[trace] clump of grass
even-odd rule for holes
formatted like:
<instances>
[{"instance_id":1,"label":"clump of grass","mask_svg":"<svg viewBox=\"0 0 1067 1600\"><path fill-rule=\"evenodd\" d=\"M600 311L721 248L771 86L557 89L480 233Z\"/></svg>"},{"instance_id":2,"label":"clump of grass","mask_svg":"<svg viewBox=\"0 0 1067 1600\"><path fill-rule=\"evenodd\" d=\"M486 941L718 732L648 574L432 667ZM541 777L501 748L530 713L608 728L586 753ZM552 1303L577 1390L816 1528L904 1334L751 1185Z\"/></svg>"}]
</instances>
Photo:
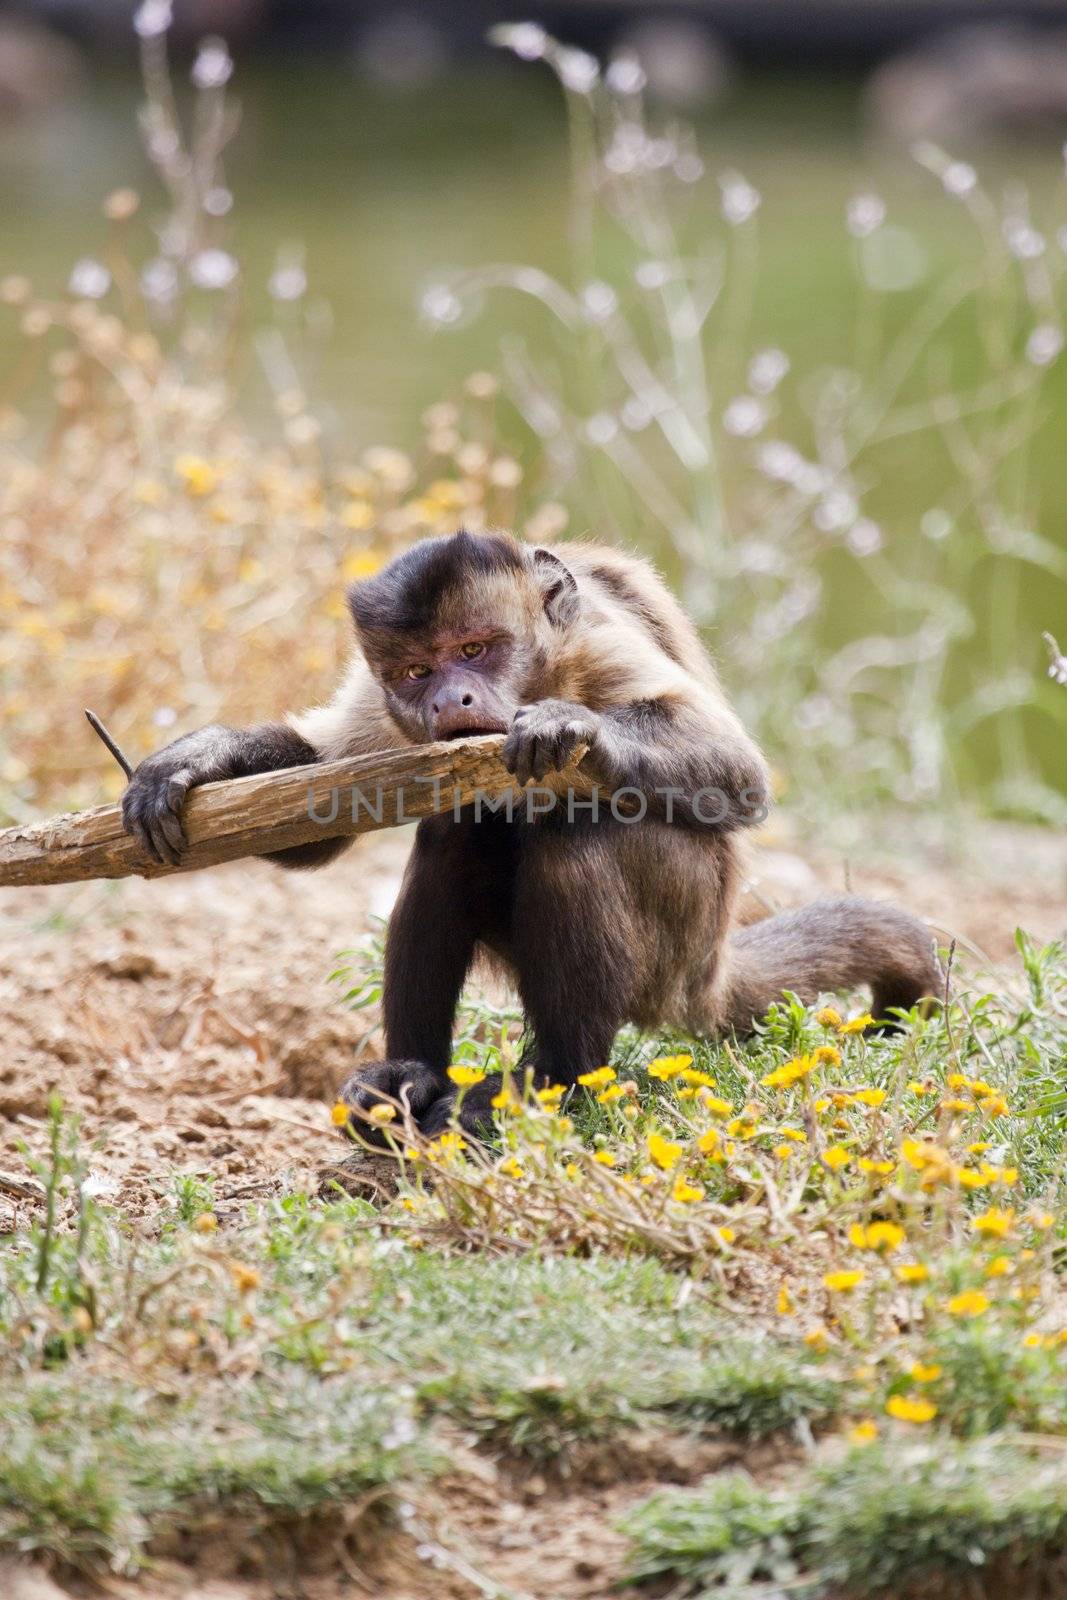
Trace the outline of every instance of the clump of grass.
<instances>
[{"instance_id":1,"label":"clump of grass","mask_svg":"<svg viewBox=\"0 0 1067 1600\"><path fill-rule=\"evenodd\" d=\"M1039 951L1022 940L1025 982L1013 994L965 993L940 1017L907 1017L898 1035L875 1037L833 1005L808 1011L794 1002L773 1009L752 1047L624 1039L615 1062L589 1074L569 1099L561 1089L524 1090L515 1067L515 1030L500 1041L495 1013L481 1045L488 1069L513 1069L499 1096L497 1143L479 1146L457 1129L428 1144L396 1112L384 1125L400 1167L400 1199L382 1220L417 1247L647 1255L706 1283L710 1292L844 1370L857 1369L848 1409L877 1428L893 1417L915 1428L941 1421L963 1434L1007 1424L1058 1428L1062 1414L1055 1393L1064 1333L1057 1285L1062 1226L1060 1101L1046 1098L1057 1083L1065 972L1060 946ZM452 1070L461 1086L481 1080L485 1070L467 1063Z\"/></svg>"},{"instance_id":2,"label":"clump of grass","mask_svg":"<svg viewBox=\"0 0 1067 1600\"><path fill-rule=\"evenodd\" d=\"M1033 1582L1037 1593L1060 1570L1067 1519L1067 1464L1060 1449L1044 1456L1007 1435L966 1443L895 1442L856 1448L813 1466L785 1487L768 1488L739 1473L721 1474L696 1490L665 1493L648 1502L630 1523L636 1540L631 1576L636 1583L669 1581L672 1596L732 1595L737 1600L765 1595L769 1584L814 1600L827 1595L965 1592L989 1599Z\"/></svg>"},{"instance_id":3,"label":"clump of grass","mask_svg":"<svg viewBox=\"0 0 1067 1600\"><path fill-rule=\"evenodd\" d=\"M45 1553L81 1569L102 1564L127 1571L142 1564L153 1540L196 1531L205 1518L222 1514L240 1538L253 1538L266 1529L292 1531L327 1508L377 1498L402 1479L410 1484L433 1464L404 1393L351 1375L314 1382L297 1366L262 1375L252 1384L191 1385L178 1396L160 1386L137 1386L104 1369L88 1373L77 1364L63 1373L27 1374L1 1384L5 1424L0 1442L0 1546Z\"/></svg>"}]
</instances>

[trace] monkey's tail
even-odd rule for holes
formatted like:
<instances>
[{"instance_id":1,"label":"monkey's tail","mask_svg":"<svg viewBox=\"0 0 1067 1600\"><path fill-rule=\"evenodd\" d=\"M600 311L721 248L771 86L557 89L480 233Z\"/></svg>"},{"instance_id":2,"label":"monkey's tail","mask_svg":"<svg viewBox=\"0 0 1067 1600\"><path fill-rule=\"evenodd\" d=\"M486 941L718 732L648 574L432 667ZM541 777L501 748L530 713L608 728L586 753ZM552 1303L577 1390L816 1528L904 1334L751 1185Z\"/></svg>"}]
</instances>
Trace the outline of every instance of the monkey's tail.
<instances>
[{"instance_id":1,"label":"monkey's tail","mask_svg":"<svg viewBox=\"0 0 1067 1600\"><path fill-rule=\"evenodd\" d=\"M917 918L893 906L856 897L819 900L799 910L777 915L737 930L728 941L721 1007L724 1028L746 1032L787 989L809 1005L822 993L869 984L872 996L871 1011L876 1020L886 1019L889 1008L909 1009L922 998L943 996L945 980L930 931Z\"/></svg>"}]
</instances>

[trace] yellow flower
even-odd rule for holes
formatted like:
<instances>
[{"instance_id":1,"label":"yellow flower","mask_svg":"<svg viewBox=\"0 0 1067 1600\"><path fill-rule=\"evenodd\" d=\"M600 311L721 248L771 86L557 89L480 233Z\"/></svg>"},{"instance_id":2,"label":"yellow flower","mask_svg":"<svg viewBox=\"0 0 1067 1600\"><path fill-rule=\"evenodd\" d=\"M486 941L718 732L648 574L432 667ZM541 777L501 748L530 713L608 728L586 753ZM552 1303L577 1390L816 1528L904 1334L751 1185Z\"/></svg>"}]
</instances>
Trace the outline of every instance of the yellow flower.
<instances>
[{"instance_id":1,"label":"yellow flower","mask_svg":"<svg viewBox=\"0 0 1067 1600\"><path fill-rule=\"evenodd\" d=\"M215 468L203 458L192 454L186 454L177 458L174 463L175 474L182 480L187 492L194 497L203 497L212 493L219 484L219 475Z\"/></svg>"},{"instance_id":2,"label":"yellow flower","mask_svg":"<svg viewBox=\"0 0 1067 1600\"><path fill-rule=\"evenodd\" d=\"M509 1110L518 1109L520 1103L514 1094L509 1084L505 1083L499 1092L492 1097L490 1103L492 1108L496 1110Z\"/></svg>"},{"instance_id":3,"label":"yellow flower","mask_svg":"<svg viewBox=\"0 0 1067 1600\"><path fill-rule=\"evenodd\" d=\"M804 1334L804 1343L819 1352L824 1351L828 1344L828 1337L826 1329L820 1325Z\"/></svg>"},{"instance_id":4,"label":"yellow flower","mask_svg":"<svg viewBox=\"0 0 1067 1600\"><path fill-rule=\"evenodd\" d=\"M986 1212L973 1216L971 1223L972 1228L985 1236L1003 1238L1010 1232L1014 1224L1015 1212L1012 1208L1003 1209L991 1206Z\"/></svg>"},{"instance_id":5,"label":"yellow flower","mask_svg":"<svg viewBox=\"0 0 1067 1600\"><path fill-rule=\"evenodd\" d=\"M663 1170L670 1170L679 1160L683 1152L683 1148L681 1144L669 1141L656 1131L647 1136L647 1147L650 1158Z\"/></svg>"},{"instance_id":6,"label":"yellow flower","mask_svg":"<svg viewBox=\"0 0 1067 1600\"><path fill-rule=\"evenodd\" d=\"M840 1025L839 1032L843 1035L850 1035L862 1032L868 1027L873 1025L874 1019L870 1013L864 1013Z\"/></svg>"},{"instance_id":7,"label":"yellow flower","mask_svg":"<svg viewBox=\"0 0 1067 1600\"><path fill-rule=\"evenodd\" d=\"M566 1093L566 1086L558 1084L547 1086L537 1091L537 1098L540 1103L547 1106L558 1104Z\"/></svg>"},{"instance_id":8,"label":"yellow flower","mask_svg":"<svg viewBox=\"0 0 1067 1600\"><path fill-rule=\"evenodd\" d=\"M941 1377L943 1369L940 1364L925 1364L921 1362L915 1362L909 1370L909 1375L915 1383L925 1384L935 1382Z\"/></svg>"},{"instance_id":9,"label":"yellow flower","mask_svg":"<svg viewBox=\"0 0 1067 1600\"><path fill-rule=\"evenodd\" d=\"M967 1146L968 1153L975 1155L985 1154L991 1147L990 1141L980 1141Z\"/></svg>"},{"instance_id":10,"label":"yellow flower","mask_svg":"<svg viewBox=\"0 0 1067 1600\"><path fill-rule=\"evenodd\" d=\"M377 1123L386 1123L394 1120L397 1114L396 1108L392 1105L384 1102L380 1102L371 1107L367 1114L370 1119Z\"/></svg>"},{"instance_id":11,"label":"yellow flower","mask_svg":"<svg viewBox=\"0 0 1067 1600\"><path fill-rule=\"evenodd\" d=\"M701 1103L710 1115L721 1118L729 1117L733 1111L732 1103L718 1097L708 1094L700 1096Z\"/></svg>"},{"instance_id":12,"label":"yellow flower","mask_svg":"<svg viewBox=\"0 0 1067 1600\"><path fill-rule=\"evenodd\" d=\"M922 1263L904 1263L896 1266L893 1271L899 1282L906 1284L912 1284L927 1281L929 1277L929 1268Z\"/></svg>"},{"instance_id":13,"label":"yellow flower","mask_svg":"<svg viewBox=\"0 0 1067 1600\"><path fill-rule=\"evenodd\" d=\"M446 1131L432 1141L428 1147L427 1154L433 1159L439 1155L447 1155L467 1149L466 1142L461 1135L453 1131Z\"/></svg>"},{"instance_id":14,"label":"yellow flower","mask_svg":"<svg viewBox=\"0 0 1067 1600\"><path fill-rule=\"evenodd\" d=\"M761 1085L774 1088L788 1087L810 1074L817 1064L814 1056L802 1056L786 1062L761 1079Z\"/></svg>"},{"instance_id":15,"label":"yellow flower","mask_svg":"<svg viewBox=\"0 0 1067 1600\"><path fill-rule=\"evenodd\" d=\"M260 1272L255 1268L247 1266L239 1262L230 1262L230 1271L235 1286L240 1293L247 1293L259 1287L262 1281Z\"/></svg>"},{"instance_id":16,"label":"yellow flower","mask_svg":"<svg viewBox=\"0 0 1067 1600\"><path fill-rule=\"evenodd\" d=\"M930 1401L895 1395L888 1399L885 1406L886 1413L898 1420L916 1424L923 1424L932 1420L937 1415L937 1407Z\"/></svg>"},{"instance_id":17,"label":"yellow flower","mask_svg":"<svg viewBox=\"0 0 1067 1600\"><path fill-rule=\"evenodd\" d=\"M895 1164L892 1160L880 1160L863 1157L858 1160L859 1169L866 1173L882 1176L887 1176L893 1172Z\"/></svg>"},{"instance_id":18,"label":"yellow flower","mask_svg":"<svg viewBox=\"0 0 1067 1600\"><path fill-rule=\"evenodd\" d=\"M479 1084L485 1080L486 1072L482 1069L459 1065L447 1068L447 1075L453 1083L460 1087L469 1087Z\"/></svg>"},{"instance_id":19,"label":"yellow flower","mask_svg":"<svg viewBox=\"0 0 1067 1600\"><path fill-rule=\"evenodd\" d=\"M340 1128L344 1126L348 1123L350 1115L350 1108L346 1103L339 1101L333 1105L331 1112L331 1120L333 1125Z\"/></svg>"},{"instance_id":20,"label":"yellow flower","mask_svg":"<svg viewBox=\"0 0 1067 1600\"><path fill-rule=\"evenodd\" d=\"M725 1159L722 1147L721 1137L717 1129L710 1128L697 1140L697 1147L701 1154L716 1162L721 1162Z\"/></svg>"},{"instance_id":21,"label":"yellow flower","mask_svg":"<svg viewBox=\"0 0 1067 1600\"><path fill-rule=\"evenodd\" d=\"M572 1179L577 1177L580 1172L579 1164L573 1161L569 1161L566 1165L564 1170L567 1177Z\"/></svg>"},{"instance_id":22,"label":"yellow flower","mask_svg":"<svg viewBox=\"0 0 1067 1600\"><path fill-rule=\"evenodd\" d=\"M198 1232L207 1234L217 1231L218 1223L216 1216L210 1212L203 1212L196 1217L194 1226Z\"/></svg>"},{"instance_id":23,"label":"yellow flower","mask_svg":"<svg viewBox=\"0 0 1067 1600\"><path fill-rule=\"evenodd\" d=\"M521 1179L525 1171L515 1156L510 1156L501 1162L499 1170L505 1174L515 1179Z\"/></svg>"},{"instance_id":24,"label":"yellow flower","mask_svg":"<svg viewBox=\"0 0 1067 1600\"><path fill-rule=\"evenodd\" d=\"M785 1126L778 1131L783 1139L802 1144L807 1142L807 1135L804 1131Z\"/></svg>"},{"instance_id":25,"label":"yellow flower","mask_svg":"<svg viewBox=\"0 0 1067 1600\"><path fill-rule=\"evenodd\" d=\"M601 1088L614 1081L616 1077L615 1070L609 1066L603 1066L592 1071L579 1075L577 1080L579 1084L588 1088Z\"/></svg>"},{"instance_id":26,"label":"yellow flower","mask_svg":"<svg viewBox=\"0 0 1067 1600\"><path fill-rule=\"evenodd\" d=\"M690 1184L683 1176L679 1176L674 1183L671 1196L674 1201L681 1203L695 1203L704 1198L705 1191L701 1186Z\"/></svg>"},{"instance_id":27,"label":"yellow flower","mask_svg":"<svg viewBox=\"0 0 1067 1600\"><path fill-rule=\"evenodd\" d=\"M783 1143L774 1147L772 1153L780 1161L785 1161L791 1158L794 1152L794 1146L789 1143Z\"/></svg>"},{"instance_id":28,"label":"yellow flower","mask_svg":"<svg viewBox=\"0 0 1067 1600\"><path fill-rule=\"evenodd\" d=\"M985 1271L986 1278L994 1278L1011 1274L1014 1268L1014 1264L1009 1256L1001 1254L995 1257L987 1264Z\"/></svg>"},{"instance_id":29,"label":"yellow flower","mask_svg":"<svg viewBox=\"0 0 1067 1600\"><path fill-rule=\"evenodd\" d=\"M875 1108L881 1106L887 1097L887 1093L884 1089L872 1088L857 1090L853 1096L853 1101Z\"/></svg>"},{"instance_id":30,"label":"yellow flower","mask_svg":"<svg viewBox=\"0 0 1067 1600\"><path fill-rule=\"evenodd\" d=\"M834 1145L829 1147L822 1153L821 1160L826 1167L833 1171L838 1171L848 1166L852 1159L851 1153L844 1147L840 1145Z\"/></svg>"},{"instance_id":31,"label":"yellow flower","mask_svg":"<svg viewBox=\"0 0 1067 1600\"><path fill-rule=\"evenodd\" d=\"M847 1437L852 1443L862 1445L872 1442L877 1436L878 1432L877 1424L871 1419L866 1419L857 1423L849 1429Z\"/></svg>"},{"instance_id":32,"label":"yellow flower","mask_svg":"<svg viewBox=\"0 0 1067 1600\"><path fill-rule=\"evenodd\" d=\"M716 1231L719 1238L723 1243L732 1244L736 1238L735 1230L728 1226L724 1225L719 1227Z\"/></svg>"},{"instance_id":33,"label":"yellow flower","mask_svg":"<svg viewBox=\"0 0 1067 1600\"><path fill-rule=\"evenodd\" d=\"M1008 1114L1009 1106L1003 1095L993 1093L979 1100L979 1109L992 1118L997 1118Z\"/></svg>"},{"instance_id":34,"label":"yellow flower","mask_svg":"<svg viewBox=\"0 0 1067 1600\"><path fill-rule=\"evenodd\" d=\"M972 1102L954 1097L948 1097L941 1102L941 1110L954 1113L968 1113L973 1109Z\"/></svg>"},{"instance_id":35,"label":"yellow flower","mask_svg":"<svg viewBox=\"0 0 1067 1600\"><path fill-rule=\"evenodd\" d=\"M1039 1332L1031 1331L1025 1335L1022 1342L1024 1347L1029 1349L1040 1348L1044 1342L1043 1337Z\"/></svg>"},{"instance_id":36,"label":"yellow flower","mask_svg":"<svg viewBox=\"0 0 1067 1600\"><path fill-rule=\"evenodd\" d=\"M782 1284L778 1290L776 1302L776 1310L779 1315L785 1316L794 1314L796 1308L791 1296L788 1285Z\"/></svg>"},{"instance_id":37,"label":"yellow flower","mask_svg":"<svg viewBox=\"0 0 1067 1600\"><path fill-rule=\"evenodd\" d=\"M1030 1220L1035 1228L1042 1231L1046 1231L1050 1229L1054 1226L1055 1220L1054 1214L1051 1212L1038 1210L1032 1214Z\"/></svg>"},{"instance_id":38,"label":"yellow flower","mask_svg":"<svg viewBox=\"0 0 1067 1600\"><path fill-rule=\"evenodd\" d=\"M839 1011L833 1007L825 1007L816 1012L815 1021L822 1026L838 1028L842 1026L843 1019Z\"/></svg>"},{"instance_id":39,"label":"yellow flower","mask_svg":"<svg viewBox=\"0 0 1067 1600\"><path fill-rule=\"evenodd\" d=\"M621 1084L611 1084L595 1096L599 1104L610 1104L626 1097L627 1089Z\"/></svg>"},{"instance_id":40,"label":"yellow flower","mask_svg":"<svg viewBox=\"0 0 1067 1600\"><path fill-rule=\"evenodd\" d=\"M656 1079L665 1080L675 1077L691 1066L693 1058L691 1054L683 1054L674 1056L658 1058L650 1063L647 1070L649 1076Z\"/></svg>"},{"instance_id":41,"label":"yellow flower","mask_svg":"<svg viewBox=\"0 0 1067 1600\"><path fill-rule=\"evenodd\" d=\"M593 1158L595 1162L606 1167L614 1167L616 1164L616 1157L612 1152L604 1149L598 1149L594 1154Z\"/></svg>"},{"instance_id":42,"label":"yellow flower","mask_svg":"<svg viewBox=\"0 0 1067 1600\"><path fill-rule=\"evenodd\" d=\"M833 1066L840 1066L842 1059L841 1052L836 1046L825 1044L816 1048L812 1054L815 1063Z\"/></svg>"},{"instance_id":43,"label":"yellow flower","mask_svg":"<svg viewBox=\"0 0 1067 1600\"><path fill-rule=\"evenodd\" d=\"M976 1290L967 1290L956 1295L947 1302L946 1308L951 1316L965 1318L975 1318L982 1315L989 1307L989 1299L983 1292Z\"/></svg>"},{"instance_id":44,"label":"yellow flower","mask_svg":"<svg viewBox=\"0 0 1067 1600\"><path fill-rule=\"evenodd\" d=\"M893 1253L904 1243L906 1235L904 1229L895 1223L884 1221L876 1221L865 1227L861 1224L853 1224L849 1230L849 1239L857 1249L867 1249L887 1254Z\"/></svg>"},{"instance_id":45,"label":"yellow flower","mask_svg":"<svg viewBox=\"0 0 1067 1600\"><path fill-rule=\"evenodd\" d=\"M710 1074L690 1067L682 1068L677 1075L682 1082L689 1086L694 1087L714 1088L717 1080Z\"/></svg>"},{"instance_id":46,"label":"yellow flower","mask_svg":"<svg viewBox=\"0 0 1067 1600\"><path fill-rule=\"evenodd\" d=\"M825 1274L822 1280L826 1288L833 1292L844 1293L849 1292L865 1280L866 1273L861 1269L835 1271Z\"/></svg>"}]
</instances>

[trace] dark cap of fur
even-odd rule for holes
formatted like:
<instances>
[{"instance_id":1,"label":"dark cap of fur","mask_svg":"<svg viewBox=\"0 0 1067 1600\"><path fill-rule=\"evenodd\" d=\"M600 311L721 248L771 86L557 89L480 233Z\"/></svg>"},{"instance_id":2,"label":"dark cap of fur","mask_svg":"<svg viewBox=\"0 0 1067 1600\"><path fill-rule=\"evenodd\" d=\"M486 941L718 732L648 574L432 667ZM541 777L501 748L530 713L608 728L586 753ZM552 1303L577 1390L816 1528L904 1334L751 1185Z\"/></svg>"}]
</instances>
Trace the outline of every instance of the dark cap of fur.
<instances>
[{"instance_id":1,"label":"dark cap of fur","mask_svg":"<svg viewBox=\"0 0 1067 1600\"><path fill-rule=\"evenodd\" d=\"M453 535L422 540L394 560L377 576L350 586L347 600L357 629L363 635L383 629L417 634L431 627L442 596L474 576L496 573L521 572L526 569L521 548L511 537L500 533L472 534L462 530Z\"/></svg>"}]
</instances>

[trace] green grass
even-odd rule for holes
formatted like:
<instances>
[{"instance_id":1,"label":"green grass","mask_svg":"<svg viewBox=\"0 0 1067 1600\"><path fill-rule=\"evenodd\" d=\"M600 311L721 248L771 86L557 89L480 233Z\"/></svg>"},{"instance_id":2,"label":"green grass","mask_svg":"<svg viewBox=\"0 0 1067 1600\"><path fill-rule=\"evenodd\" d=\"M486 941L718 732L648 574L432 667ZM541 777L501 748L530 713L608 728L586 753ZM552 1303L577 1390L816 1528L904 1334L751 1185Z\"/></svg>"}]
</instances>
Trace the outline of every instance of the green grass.
<instances>
[{"instance_id":1,"label":"green grass","mask_svg":"<svg viewBox=\"0 0 1067 1600\"><path fill-rule=\"evenodd\" d=\"M721 1474L699 1489L658 1495L636 1515L632 1578L637 1582L670 1580L672 1596L731 1596L735 1600L768 1595L767 1584L805 1600L831 1595L867 1596L916 1592L994 1597L1009 1593L1054 1592L1040 1586L1040 1570L1061 1571L1067 1531L1067 1455L1060 1449L1043 1457L1010 1436L995 1435L971 1443L923 1442L860 1446L798 1473L786 1487L763 1487L742 1473Z\"/></svg>"}]
</instances>

